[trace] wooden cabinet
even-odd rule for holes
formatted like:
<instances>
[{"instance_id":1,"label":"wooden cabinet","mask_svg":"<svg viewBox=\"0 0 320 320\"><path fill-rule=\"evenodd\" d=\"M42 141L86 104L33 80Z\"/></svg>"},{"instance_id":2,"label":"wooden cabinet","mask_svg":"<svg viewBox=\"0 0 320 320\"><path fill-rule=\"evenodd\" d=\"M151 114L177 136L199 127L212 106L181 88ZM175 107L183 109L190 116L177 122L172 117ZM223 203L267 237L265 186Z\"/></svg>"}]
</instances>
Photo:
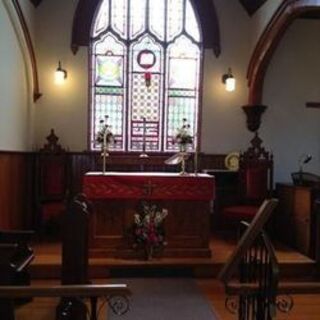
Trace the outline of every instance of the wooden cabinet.
<instances>
[{"instance_id":1,"label":"wooden cabinet","mask_svg":"<svg viewBox=\"0 0 320 320\"><path fill-rule=\"evenodd\" d=\"M320 197L320 190L311 187L303 186L296 186L289 184L278 183L276 187L278 198L279 196L279 204L275 218L276 222L276 233L278 238L290 246L295 248L302 253L313 258L315 257L315 252L316 228L314 204L316 199Z\"/></svg>"}]
</instances>

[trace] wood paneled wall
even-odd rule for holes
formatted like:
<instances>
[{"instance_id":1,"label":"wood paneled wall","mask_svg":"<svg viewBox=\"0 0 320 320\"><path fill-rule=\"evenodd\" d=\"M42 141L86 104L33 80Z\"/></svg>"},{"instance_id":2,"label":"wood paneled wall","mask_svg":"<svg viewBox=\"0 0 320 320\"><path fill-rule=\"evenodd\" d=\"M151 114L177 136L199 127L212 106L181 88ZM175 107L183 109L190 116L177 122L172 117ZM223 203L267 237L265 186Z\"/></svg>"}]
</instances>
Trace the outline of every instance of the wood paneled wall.
<instances>
[{"instance_id":1,"label":"wood paneled wall","mask_svg":"<svg viewBox=\"0 0 320 320\"><path fill-rule=\"evenodd\" d=\"M33 194L34 160L34 155L30 153L6 152L0 152L0 229L20 229L31 228L33 216L32 210L33 202Z\"/></svg>"},{"instance_id":2,"label":"wood paneled wall","mask_svg":"<svg viewBox=\"0 0 320 320\"><path fill-rule=\"evenodd\" d=\"M0 151L0 229L26 229L33 228L37 219L37 205L36 201L37 197L36 183L36 165L37 153L11 152ZM154 155L148 159L140 159L138 154L134 155L122 154L111 154L107 161L107 171L180 171L179 166L166 166L164 162L169 156L167 155ZM69 184L68 192L69 198L82 191L82 178L85 173L89 171L102 171L102 161L99 153L89 152L68 152L69 174L68 180ZM210 155L200 154L198 164L199 171L210 168L223 169L225 155ZM189 171L193 172L193 158L191 157L188 163Z\"/></svg>"}]
</instances>

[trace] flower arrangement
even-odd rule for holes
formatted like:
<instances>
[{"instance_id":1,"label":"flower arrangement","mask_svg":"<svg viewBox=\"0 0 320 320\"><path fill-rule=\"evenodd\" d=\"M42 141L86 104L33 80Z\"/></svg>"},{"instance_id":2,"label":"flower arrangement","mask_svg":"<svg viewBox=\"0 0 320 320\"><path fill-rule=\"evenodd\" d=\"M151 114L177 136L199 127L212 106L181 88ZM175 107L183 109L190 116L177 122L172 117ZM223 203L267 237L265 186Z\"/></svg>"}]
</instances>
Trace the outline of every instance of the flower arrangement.
<instances>
[{"instance_id":1,"label":"flower arrangement","mask_svg":"<svg viewBox=\"0 0 320 320\"><path fill-rule=\"evenodd\" d=\"M141 204L140 212L134 215L133 235L134 237L134 248L139 248L143 247L148 259L152 258L152 256L154 249L160 249L166 245L165 238L165 232L163 223L165 219L169 212L165 209L160 210L157 205L151 204L146 203L144 200Z\"/></svg>"},{"instance_id":2,"label":"flower arrangement","mask_svg":"<svg viewBox=\"0 0 320 320\"><path fill-rule=\"evenodd\" d=\"M178 129L178 130L174 138L173 143L177 143L179 147L179 151L181 152L185 152L187 149L187 145L193 143L193 137L190 133L190 125L187 120L184 117L182 127Z\"/></svg>"},{"instance_id":3,"label":"flower arrangement","mask_svg":"<svg viewBox=\"0 0 320 320\"><path fill-rule=\"evenodd\" d=\"M97 143L102 145L103 148L105 143L105 147L108 147L111 143L115 143L116 142L113 134L111 130L110 131L111 126L107 123L108 118L109 118L107 114L105 117L105 120L100 120L100 129L97 133L96 140Z\"/></svg>"}]
</instances>

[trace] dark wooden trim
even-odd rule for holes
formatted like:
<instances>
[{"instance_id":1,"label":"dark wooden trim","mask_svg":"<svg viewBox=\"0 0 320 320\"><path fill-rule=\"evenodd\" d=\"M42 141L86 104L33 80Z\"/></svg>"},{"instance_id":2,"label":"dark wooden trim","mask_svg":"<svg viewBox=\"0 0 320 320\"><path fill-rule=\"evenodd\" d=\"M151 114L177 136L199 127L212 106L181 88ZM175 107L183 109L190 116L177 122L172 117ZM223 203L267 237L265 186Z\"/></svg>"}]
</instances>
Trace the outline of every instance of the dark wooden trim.
<instances>
[{"instance_id":1,"label":"dark wooden trim","mask_svg":"<svg viewBox=\"0 0 320 320\"><path fill-rule=\"evenodd\" d=\"M278 287L277 294L280 295L300 295L305 294L309 295L314 294L320 294L320 282L280 282ZM262 290L257 283L243 283L231 282L228 286L228 294L232 295L249 294L254 294Z\"/></svg>"},{"instance_id":2,"label":"dark wooden trim","mask_svg":"<svg viewBox=\"0 0 320 320\"><path fill-rule=\"evenodd\" d=\"M218 17L214 4L212 0L190 0L192 1L198 15L202 29L204 47L213 49L216 56L219 56L221 51L220 38L220 31ZM74 54L75 54L80 46L88 46L90 39L90 33L93 20L100 1L101 0L79 0L74 16L73 20L72 35L71 48Z\"/></svg>"},{"instance_id":3,"label":"dark wooden trim","mask_svg":"<svg viewBox=\"0 0 320 320\"><path fill-rule=\"evenodd\" d=\"M42 0L30 0L35 7L39 6L41 4Z\"/></svg>"},{"instance_id":4,"label":"dark wooden trim","mask_svg":"<svg viewBox=\"0 0 320 320\"><path fill-rule=\"evenodd\" d=\"M249 93L248 104L258 105L263 103L263 88L265 75L272 57L280 41L288 28L295 19L301 17L307 12L320 11L320 0L285 0L279 7L268 24L260 38L256 46L250 61L247 74L249 89Z\"/></svg>"},{"instance_id":5,"label":"dark wooden trim","mask_svg":"<svg viewBox=\"0 0 320 320\"><path fill-rule=\"evenodd\" d=\"M240 2L246 10L251 17L267 0L239 0Z\"/></svg>"},{"instance_id":6,"label":"dark wooden trim","mask_svg":"<svg viewBox=\"0 0 320 320\"><path fill-rule=\"evenodd\" d=\"M20 151L4 150L0 150L0 155L5 154L22 155L30 154L34 154L37 152L33 151Z\"/></svg>"},{"instance_id":7,"label":"dark wooden trim","mask_svg":"<svg viewBox=\"0 0 320 320\"><path fill-rule=\"evenodd\" d=\"M37 64L35 53L34 49L29 30L20 5L18 0L12 0L12 2L17 13L23 32L24 36L27 46L31 62L32 67L33 81L33 99L35 103L42 95L40 92L39 86L39 82Z\"/></svg>"},{"instance_id":8,"label":"dark wooden trim","mask_svg":"<svg viewBox=\"0 0 320 320\"><path fill-rule=\"evenodd\" d=\"M102 285L68 285L44 286L33 287L21 286L0 286L0 297L2 298L41 297L60 297L64 296L73 297L83 297L81 298L91 297L119 295L128 296L132 294L126 284L104 284Z\"/></svg>"},{"instance_id":9,"label":"dark wooden trim","mask_svg":"<svg viewBox=\"0 0 320 320\"><path fill-rule=\"evenodd\" d=\"M209 49L207 48L212 48L216 57L220 57L221 52L220 28L219 23L218 14L213 1L211 0L191 0L196 10L195 10L198 16L200 23L202 29L203 43L204 48Z\"/></svg>"},{"instance_id":10,"label":"dark wooden trim","mask_svg":"<svg viewBox=\"0 0 320 320\"><path fill-rule=\"evenodd\" d=\"M320 102L306 102L306 107L309 108L320 108Z\"/></svg>"}]
</instances>

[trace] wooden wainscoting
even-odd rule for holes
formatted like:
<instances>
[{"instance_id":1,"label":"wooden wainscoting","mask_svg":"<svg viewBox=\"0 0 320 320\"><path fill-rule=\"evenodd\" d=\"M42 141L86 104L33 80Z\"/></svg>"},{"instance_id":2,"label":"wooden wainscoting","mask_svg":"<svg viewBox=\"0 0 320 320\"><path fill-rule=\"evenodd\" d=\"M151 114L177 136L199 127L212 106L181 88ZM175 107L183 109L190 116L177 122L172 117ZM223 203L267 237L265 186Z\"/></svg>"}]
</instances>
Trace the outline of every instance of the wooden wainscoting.
<instances>
[{"instance_id":1,"label":"wooden wainscoting","mask_svg":"<svg viewBox=\"0 0 320 320\"><path fill-rule=\"evenodd\" d=\"M34 156L32 153L18 152L7 152L1 151L0 154L0 229L26 229L32 227L33 221L33 216L32 212L34 185L33 181L34 173Z\"/></svg>"}]
</instances>

